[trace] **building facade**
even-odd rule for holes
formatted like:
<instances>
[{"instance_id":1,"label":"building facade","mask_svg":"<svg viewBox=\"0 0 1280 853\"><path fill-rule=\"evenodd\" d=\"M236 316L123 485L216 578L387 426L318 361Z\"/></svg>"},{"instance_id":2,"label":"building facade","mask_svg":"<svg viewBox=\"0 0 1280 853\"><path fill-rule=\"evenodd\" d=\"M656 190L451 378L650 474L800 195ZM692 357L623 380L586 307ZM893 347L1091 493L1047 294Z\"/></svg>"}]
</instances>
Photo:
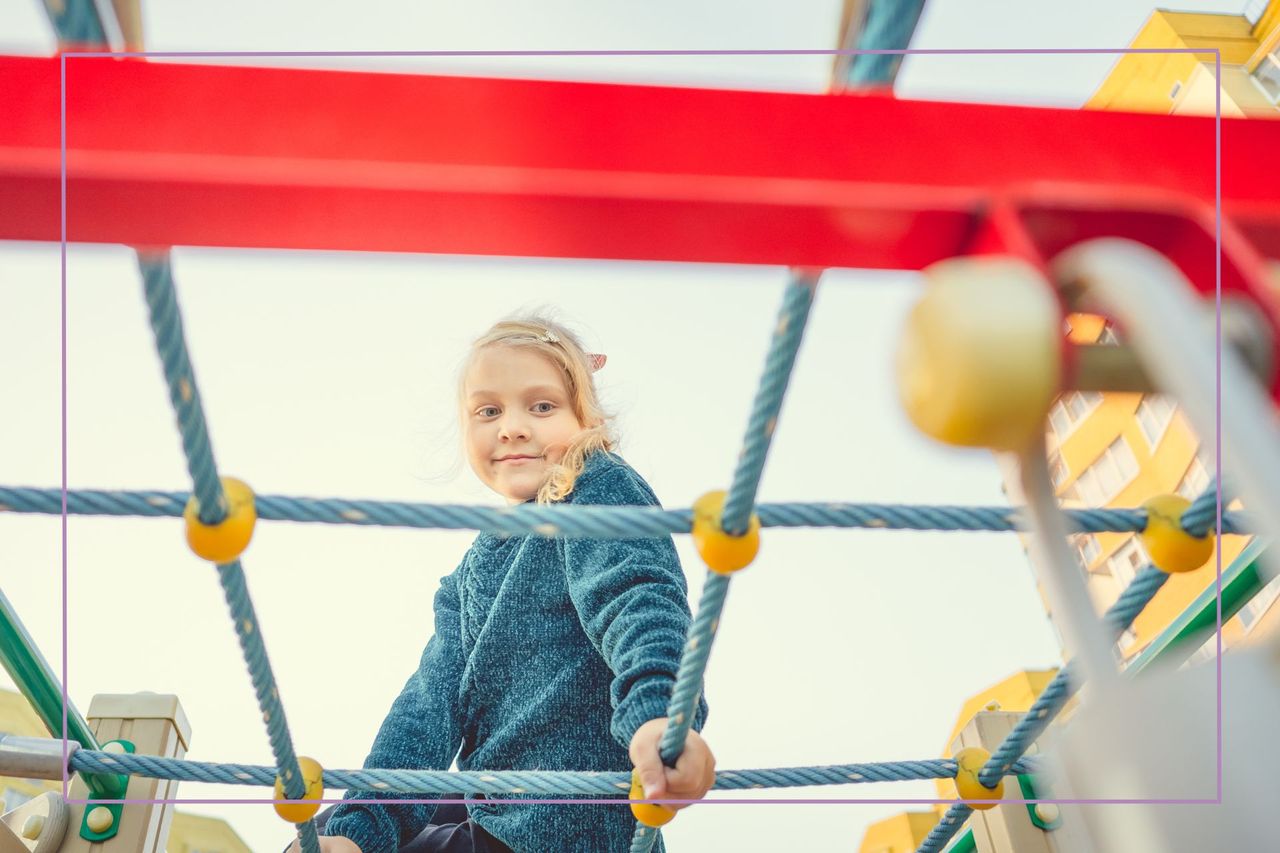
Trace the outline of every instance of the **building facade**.
<instances>
[{"instance_id":1,"label":"building facade","mask_svg":"<svg viewBox=\"0 0 1280 853\"><path fill-rule=\"evenodd\" d=\"M1223 116L1268 120L1280 119L1280 0L1251 0L1238 15L1155 10L1129 45L1133 48L1219 51L1221 67L1213 53L1139 53L1123 55L1084 107L1089 108L1181 114L1210 114L1220 105ZM1066 506L1134 506L1154 494L1173 491L1193 499L1207 485L1215 451L1211 443L1201 441L1169 401L1158 395L1071 393L1059 400L1051 413L1048 437L1055 485ZM1132 533L1077 536L1073 543L1096 605L1107 607L1147 559L1140 543ZM1131 660L1203 591L1215 583L1215 562L1194 572L1172 577L1120 641L1121 659ZM1280 583L1274 581L1222 627L1224 649L1280 622ZM1098 317L1069 317L1069 337L1076 343L1117 343L1116 331ZM1245 537L1223 537L1220 558L1225 571L1247 546ZM1209 657L1217 646L1212 638L1197 655ZM1221 71L1220 99L1215 98L1215 76ZM1239 164L1246 168L1269 169L1263 164Z\"/></svg>"}]
</instances>

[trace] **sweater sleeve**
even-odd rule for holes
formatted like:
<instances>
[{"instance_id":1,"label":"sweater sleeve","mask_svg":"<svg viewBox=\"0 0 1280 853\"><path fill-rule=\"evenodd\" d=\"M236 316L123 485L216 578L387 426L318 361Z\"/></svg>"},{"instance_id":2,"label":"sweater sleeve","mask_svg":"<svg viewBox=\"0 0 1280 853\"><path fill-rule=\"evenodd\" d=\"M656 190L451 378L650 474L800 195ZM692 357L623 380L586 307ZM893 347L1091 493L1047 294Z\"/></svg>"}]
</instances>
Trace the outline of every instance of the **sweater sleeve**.
<instances>
[{"instance_id":1,"label":"sweater sleeve","mask_svg":"<svg viewBox=\"0 0 1280 853\"><path fill-rule=\"evenodd\" d=\"M686 581L672 539L668 537L631 539L560 539L569 591L585 632L614 675L609 691L613 710L610 730L617 742L627 749L636 730L649 720L666 715L691 619ZM658 501L639 477L619 465L599 471L574 491L574 504L659 506ZM693 727L700 730L707 714L706 702L700 696Z\"/></svg>"},{"instance_id":2,"label":"sweater sleeve","mask_svg":"<svg viewBox=\"0 0 1280 853\"><path fill-rule=\"evenodd\" d=\"M435 632L423 651L417 670L411 675L379 729L363 768L431 769L447 770L461 746L462 732L459 696L463 659L455 572L443 578L434 600ZM349 790L343 799L386 799L387 805L342 804L334 809L323 834L345 836L357 844L363 853L388 853L407 843L427 825L436 808L434 804L397 804L391 801L406 799L430 799L432 795Z\"/></svg>"}]
</instances>

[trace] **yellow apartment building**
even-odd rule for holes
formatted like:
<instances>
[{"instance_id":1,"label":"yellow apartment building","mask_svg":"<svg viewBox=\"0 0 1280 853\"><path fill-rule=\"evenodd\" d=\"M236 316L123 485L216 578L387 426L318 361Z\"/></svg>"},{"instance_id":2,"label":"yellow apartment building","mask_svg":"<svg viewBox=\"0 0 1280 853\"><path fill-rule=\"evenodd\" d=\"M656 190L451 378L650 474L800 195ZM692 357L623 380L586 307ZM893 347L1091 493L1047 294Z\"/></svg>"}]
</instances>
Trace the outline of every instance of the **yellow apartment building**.
<instances>
[{"instance_id":1,"label":"yellow apartment building","mask_svg":"<svg viewBox=\"0 0 1280 853\"><path fill-rule=\"evenodd\" d=\"M1069 392L1054 405L1049 417L1050 470L1059 496L1066 507L1137 506L1153 495L1175 492L1193 500L1209 485L1213 446L1202 443L1172 403L1160 394ZM1149 558L1137 536L1131 532L1075 535L1072 542L1091 596L1100 611L1110 606ZM1119 656L1126 663L1139 653L1201 594L1215 583L1216 561L1212 560L1194 572L1172 576L1117 644ZM1280 586L1273 582L1223 626L1223 647L1230 646L1269 621ZM1069 337L1077 343L1114 343L1115 332L1098 317L1072 315ZM1224 572L1249 544L1247 537L1227 536L1219 544ZM1211 655L1217 641L1211 638L1197 655Z\"/></svg>"},{"instance_id":2,"label":"yellow apartment building","mask_svg":"<svg viewBox=\"0 0 1280 853\"><path fill-rule=\"evenodd\" d=\"M1174 491L1193 498L1207 482L1214 448L1201 443L1175 408L1158 395L1072 393L1059 400L1050 416L1051 465L1059 494L1066 506L1134 506L1155 493ZM1239 15L1155 10L1129 45L1135 48L1218 49L1221 57L1221 108L1224 116L1280 119L1280 0L1251 0ZM1085 106L1089 108L1170 113L1203 113L1215 110L1213 54L1124 54ZM1107 607L1146 559L1140 544L1132 534L1103 534L1076 537L1075 546L1096 604ZM1172 577L1119 644L1123 659L1131 660L1195 598L1215 581L1212 563L1194 573ZM1271 583L1222 628L1225 648L1257 631L1266 631L1280 616L1275 604L1280 585ZM1097 317L1071 317L1070 339L1078 343L1114 343L1114 332ZM1225 537L1221 543L1224 572L1247 545L1244 537ZM1216 641L1209 642L1200 654L1208 657Z\"/></svg>"},{"instance_id":3,"label":"yellow apartment building","mask_svg":"<svg viewBox=\"0 0 1280 853\"><path fill-rule=\"evenodd\" d=\"M1177 492L1193 500L1209 484L1214 451L1211 444L1203 444L1168 398L1152 394L1070 392L1057 401L1050 413L1047 436L1054 487L1064 506L1136 506L1157 493ZM1280 0L1252 0L1239 15L1155 10L1129 45L1136 48L1216 48L1221 51L1221 107L1224 117L1280 118ZM1084 107L1088 108L1169 113L1211 113L1215 106L1213 54L1124 54ZM1136 572L1150 561L1134 534L1103 533L1075 536L1072 543L1095 605L1101 610L1111 605ZM1215 582L1215 560L1195 572L1172 576L1116 646L1121 665L1131 663L1182 611ZM943 755L970 717L993 703L1008 711L1026 711L1058 670L1022 671L971 696L960 709L953 729L942 743ZM859 853L914 853L946 808L901 813L870 826L859 845ZM1277 628L1280 618L1280 581L1271 582L1222 627L1224 648ZM1067 337L1077 344L1116 344L1116 331L1100 317L1075 315L1068 318ZM1224 537L1220 544L1225 573L1249 543L1244 537ZM1212 636L1190 659L1211 658L1217 645ZM938 780L939 798L957 796L950 780Z\"/></svg>"},{"instance_id":4,"label":"yellow apartment building","mask_svg":"<svg viewBox=\"0 0 1280 853\"><path fill-rule=\"evenodd\" d=\"M1150 49L1217 49L1222 53L1221 106L1223 116L1275 118L1280 94L1280 5L1275 1L1251 0L1241 14L1218 14L1155 10L1129 46ZM1213 113L1215 104L1214 91L1215 62L1212 53L1146 54L1125 54L1086 104L1086 108L1165 113Z\"/></svg>"}]
</instances>

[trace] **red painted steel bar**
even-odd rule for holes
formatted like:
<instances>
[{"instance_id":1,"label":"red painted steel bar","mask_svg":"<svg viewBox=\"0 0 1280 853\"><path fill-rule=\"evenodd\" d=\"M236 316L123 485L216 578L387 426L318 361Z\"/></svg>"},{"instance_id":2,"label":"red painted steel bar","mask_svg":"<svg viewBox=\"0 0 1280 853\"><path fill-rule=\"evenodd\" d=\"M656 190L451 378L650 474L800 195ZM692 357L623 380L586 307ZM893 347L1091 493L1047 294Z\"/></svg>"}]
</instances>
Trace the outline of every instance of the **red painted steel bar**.
<instances>
[{"instance_id":1,"label":"red painted steel bar","mask_svg":"<svg viewBox=\"0 0 1280 853\"><path fill-rule=\"evenodd\" d=\"M911 268L956 253L993 191L1052 199L1114 200L1157 210L1213 201L1213 128L1212 119L894 100L886 96L816 95L163 63L68 56L69 237L84 241L648 258ZM8 237L57 239L58 59L1 58L7 118L0 126L0 170L6 193L1 233ZM1224 162L1223 208L1268 254L1280 254L1280 192L1254 168L1231 169ZM1280 124L1227 119L1223 131L1226 161L1266 163L1280 142ZM14 185L41 192L16 197Z\"/></svg>"},{"instance_id":2,"label":"red painted steel bar","mask_svg":"<svg viewBox=\"0 0 1280 853\"><path fill-rule=\"evenodd\" d=\"M1114 234L1141 239L1173 257L1203 292L1213 289L1214 122L1209 118L896 100L882 95L822 95L191 64L67 56L68 234L71 241L633 259L913 269L959 254L1017 249L1044 258L1089 235ZM59 59L0 57L6 117L0 124L0 239L59 239ZM1280 122L1223 120L1224 292L1249 292L1275 321L1260 257L1280 257L1280 176L1264 167L1280 148ZM1005 228L989 215L1005 210Z\"/></svg>"}]
</instances>

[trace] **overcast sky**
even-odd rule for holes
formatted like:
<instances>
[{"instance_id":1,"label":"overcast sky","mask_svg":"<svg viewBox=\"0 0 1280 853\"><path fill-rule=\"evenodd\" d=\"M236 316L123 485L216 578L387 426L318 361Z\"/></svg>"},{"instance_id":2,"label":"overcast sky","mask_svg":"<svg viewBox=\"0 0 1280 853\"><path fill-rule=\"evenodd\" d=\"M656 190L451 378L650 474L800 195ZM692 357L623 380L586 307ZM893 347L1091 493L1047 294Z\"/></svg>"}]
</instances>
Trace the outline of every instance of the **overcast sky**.
<instances>
[{"instance_id":1,"label":"overcast sky","mask_svg":"<svg viewBox=\"0 0 1280 853\"><path fill-rule=\"evenodd\" d=\"M665 506L687 506L706 489L727 487L786 276L781 268L390 255L177 249L176 274L192 354L221 471L245 479L260 493L497 504L458 459L451 384L467 341L517 307L552 306L610 361L598 378L623 438L621 453L651 482ZM767 530L759 561L735 579L708 672L709 723L705 732L722 769L936 757L964 698L1020 669L1054 666L1058 652L1017 539L1011 535ZM244 561L297 750L333 768L357 767L431 631L430 597L475 535L262 523ZM653 2L432 4L377 1L354 6L185 2L147 3L148 46L154 50L709 49L831 48L839 15L838 3ZM178 693L192 722L192 759L271 764L267 739L213 569L187 553L177 520L70 519L68 681L73 701L86 709L93 693L147 691ZM1004 504L997 466L987 454L940 449L912 430L897 404L890 363L903 316L919 293L916 274L836 271L824 278L760 490L760 500ZM71 246L67 282L67 475L70 487L189 489L180 447L151 340L132 255L118 247ZM4 413L0 482L55 487L61 482L58 246L0 242L0 398ZM1146 0L1005 3L953 0L929 4L913 46L921 48L1124 47L1151 11ZM827 57L683 57L362 60L363 67L816 91L826 88ZM1101 82L1113 57L958 57L907 58L900 79L901 96L1078 107ZM701 806L684 812L666 831L670 850L854 849L866 825L905 808L881 806ZM55 668L62 667L59 519L8 515L0 539L0 582ZM256 851L282 848L292 830L265 805L182 806L226 818ZM2 0L2 51L47 54L54 44L35 0ZM931 798L932 783L787 791L796 797ZM265 789L187 784L182 798L267 798ZM676 538L695 602L704 573L685 536ZM959 614L982 614L992 629L968 631ZM1198 7L1237 12L1244 2L1197 1Z\"/></svg>"}]
</instances>

